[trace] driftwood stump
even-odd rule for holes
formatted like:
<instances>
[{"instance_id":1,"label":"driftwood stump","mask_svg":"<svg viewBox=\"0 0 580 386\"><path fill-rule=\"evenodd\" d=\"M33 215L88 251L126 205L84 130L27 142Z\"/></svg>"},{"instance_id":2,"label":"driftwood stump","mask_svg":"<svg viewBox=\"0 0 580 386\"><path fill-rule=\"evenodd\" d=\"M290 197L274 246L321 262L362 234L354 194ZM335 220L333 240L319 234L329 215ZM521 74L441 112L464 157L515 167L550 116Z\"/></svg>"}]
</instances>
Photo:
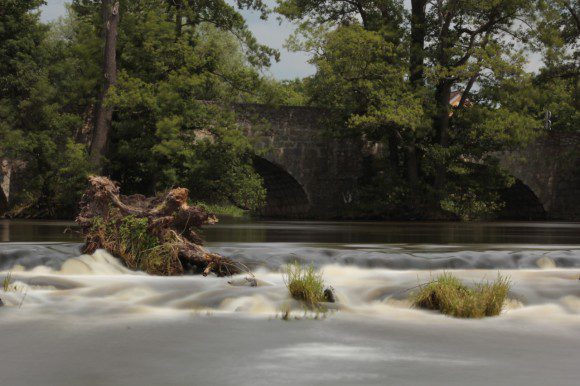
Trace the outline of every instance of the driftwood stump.
<instances>
[{"instance_id":1,"label":"driftwood stump","mask_svg":"<svg viewBox=\"0 0 580 386\"><path fill-rule=\"evenodd\" d=\"M91 254L98 248L104 249L122 260L127 267L156 275L181 275L185 273L200 273L206 276L211 273L222 277L242 272L242 266L225 257L210 252L202 246L203 240L196 232L202 225L217 223L216 217L197 206L188 206L189 191L184 188L173 189L161 197L146 197L142 195L122 196L118 185L106 177L92 176L89 180L89 185L80 202L80 212L76 219L82 231L85 241L83 253Z\"/></svg>"}]
</instances>

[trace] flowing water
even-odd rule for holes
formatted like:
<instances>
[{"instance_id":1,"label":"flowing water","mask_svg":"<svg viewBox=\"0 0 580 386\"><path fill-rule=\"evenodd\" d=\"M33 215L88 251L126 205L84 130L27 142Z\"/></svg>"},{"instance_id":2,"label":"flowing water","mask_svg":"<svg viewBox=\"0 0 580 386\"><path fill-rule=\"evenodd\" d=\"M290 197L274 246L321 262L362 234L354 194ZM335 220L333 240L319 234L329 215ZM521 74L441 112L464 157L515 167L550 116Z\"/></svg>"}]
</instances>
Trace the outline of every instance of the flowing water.
<instances>
[{"instance_id":1,"label":"flowing water","mask_svg":"<svg viewBox=\"0 0 580 386\"><path fill-rule=\"evenodd\" d=\"M4 306L0 310L0 385L72 384L165 385L388 385L577 385L580 378L580 229L579 223L353 223L324 222L226 222L204 229L208 248L242 262L253 270L259 286L250 288L245 274L232 278L198 277L163 278L130 271L105 252L81 256L79 239L72 224L64 222L0 221L0 281L11 273L10 291L0 293ZM451 271L468 283L497 277L498 272L510 276L513 286L505 311L498 317L479 320L461 320L409 307L409 290L444 271ZM324 273L325 281L335 289L337 302L326 316L305 313L297 303L290 300L279 268L295 260L313 264ZM285 309L292 309L290 321L279 318Z\"/></svg>"}]
</instances>

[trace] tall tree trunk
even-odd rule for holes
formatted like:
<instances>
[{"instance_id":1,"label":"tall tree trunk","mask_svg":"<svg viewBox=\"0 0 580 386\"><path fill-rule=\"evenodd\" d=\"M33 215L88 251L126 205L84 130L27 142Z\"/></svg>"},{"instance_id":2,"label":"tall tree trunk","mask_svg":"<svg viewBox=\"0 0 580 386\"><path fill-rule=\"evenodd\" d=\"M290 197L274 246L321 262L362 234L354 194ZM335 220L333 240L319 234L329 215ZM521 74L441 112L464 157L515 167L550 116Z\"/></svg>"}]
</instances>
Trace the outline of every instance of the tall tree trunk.
<instances>
[{"instance_id":1,"label":"tall tree trunk","mask_svg":"<svg viewBox=\"0 0 580 386\"><path fill-rule=\"evenodd\" d=\"M427 0L411 0L411 35L410 58L410 67L409 69L410 79L413 89L418 89L424 85L424 65L426 29L426 10ZM418 164L416 143L416 139L412 133L413 137L409 142L407 146L407 179L412 186L416 185L418 181Z\"/></svg>"},{"instance_id":2,"label":"tall tree trunk","mask_svg":"<svg viewBox=\"0 0 580 386\"><path fill-rule=\"evenodd\" d=\"M418 180L418 166L416 142L414 138L408 143L407 149L407 178L409 183L413 186L417 184Z\"/></svg>"},{"instance_id":3,"label":"tall tree trunk","mask_svg":"<svg viewBox=\"0 0 580 386\"><path fill-rule=\"evenodd\" d=\"M580 77L578 76L578 72L580 71L576 71L574 90L574 106L578 111L580 108Z\"/></svg>"},{"instance_id":4,"label":"tall tree trunk","mask_svg":"<svg viewBox=\"0 0 580 386\"><path fill-rule=\"evenodd\" d=\"M102 0L102 12L104 24L104 38L105 42L103 68L104 82L102 90L99 99L90 153L90 159L93 164L100 166L102 158L106 153L110 135L113 111L113 107L106 104L106 97L111 87L116 85L117 79L116 51L119 17L119 3L117 0L113 5L112 0Z\"/></svg>"},{"instance_id":5,"label":"tall tree trunk","mask_svg":"<svg viewBox=\"0 0 580 386\"><path fill-rule=\"evenodd\" d=\"M410 58L410 80L413 85L417 87L424 85L424 56L426 32L426 8L427 0L411 0L412 9L411 10L411 35Z\"/></svg>"},{"instance_id":6,"label":"tall tree trunk","mask_svg":"<svg viewBox=\"0 0 580 386\"><path fill-rule=\"evenodd\" d=\"M12 168L12 163L10 159L6 158L4 159L0 159L0 214L8 209L9 205L10 191L11 180Z\"/></svg>"},{"instance_id":7,"label":"tall tree trunk","mask_svg":"<svg viewBox=\"0 0 580 386\"><path fill-rule=\"evenodd\" d=\"M178 1L174 2L176 10L175 19L176 35L176 39L180 37L182 33L183 19L183 5L184 7L183 1Z\"/></svg>"},{"instance_id":8,"label":"tall tree trunk","mask_svg":"<svg viewBox=\"0 0 580 386\"><path fill-rule=\"evenodd\" d=\"M437 143L444 149L448 147L449 143L449 136L450 114L449 102L451 94L451 87L452 83L447 80L443 80L437 87L436 92L436 113L434 125ZM444 187L446 172L446 162L440 159L437 163L435 173L435 180L434 187L438 190Z\"/></svg>"},{"instance_id":9,"label":"tall tree trunk","mask_svg":"<svg viewBox=\"0 0 580 386\"><path fill-rule=\"evenodd\" d=\"M393 130L389 135L388 143L389 153L389 161L391 169L393 173L399 174L399 139L396 132Z\"/></svg>"}]
</instances>

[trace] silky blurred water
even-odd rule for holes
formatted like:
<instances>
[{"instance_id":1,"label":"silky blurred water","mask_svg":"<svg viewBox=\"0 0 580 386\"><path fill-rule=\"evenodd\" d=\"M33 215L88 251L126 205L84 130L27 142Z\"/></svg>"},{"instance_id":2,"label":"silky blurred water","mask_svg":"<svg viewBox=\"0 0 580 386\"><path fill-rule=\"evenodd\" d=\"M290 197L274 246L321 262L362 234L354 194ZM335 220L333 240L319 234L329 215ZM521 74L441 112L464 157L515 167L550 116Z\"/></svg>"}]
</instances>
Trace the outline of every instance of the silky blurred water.
<instances>
[{"instance_id":1,"label":"silky blurred water","mask_svg":"<svg viewBox=\"0 0 580 386\"><path fill-rule=\"evenodd\" d=\"M117 384L121 385L168 384L262 385L284 384L301 385L402 384L406 385L575 384L580 374L574 352L580 343L580 223L383 223L227 221L204 229L208 248L247 264L252 270L259 286L249 287L246 274L230 278L191 276L173 278L155 277L126 269L117 259L102 250L90 255L80 255L81 240L72 222L0 221L0 280L11 275L11 289L0 293L5 306L0 308L0 385L55 384ZM448 270L467 283L494 279L498 273L509 277L513 285L505 310L499 317L480 320L459 320L411 307L408 297L413 288ZM316 267L336 292L337 302L324 317L308 312L288 295L281 271L286 264L297 260ZM290 308L292 321L282 321L280 315Z\"/></svg>"}]
</instances>

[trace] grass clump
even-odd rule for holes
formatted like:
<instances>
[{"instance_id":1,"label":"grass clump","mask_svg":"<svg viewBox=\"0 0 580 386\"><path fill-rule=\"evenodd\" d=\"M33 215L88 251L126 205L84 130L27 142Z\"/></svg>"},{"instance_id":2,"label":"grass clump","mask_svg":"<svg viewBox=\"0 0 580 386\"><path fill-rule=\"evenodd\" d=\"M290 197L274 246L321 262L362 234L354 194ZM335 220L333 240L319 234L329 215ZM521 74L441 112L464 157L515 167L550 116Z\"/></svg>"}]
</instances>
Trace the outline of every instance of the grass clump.
<instances>
[{"instance_id":1,"label":"grass clump","mask_svg":"<svg viewBox=\"0 0 580 386\"><path fill-rule=\"evenodd\" d=\"M196 202L192 205L198 206L202 208L207 212L222 217L242 218L248 213L247 211L238 207L234 205L228 204L210 204L203 202Z\"/></svg>"},{"instance_id":2,"label":"grass clump","mask_svg":"<svg viewBox=\"0 0 580 386\"><path fill-rule=\"evenodd\" d=\"M149 220L145 218L139 218L131 215L123 218L106 221L100 217L92 218L91 235L100 239L100 244L113 254L121 257L128 268L142 270L151 274L169 274L174 271L173 266L178 264L177 238L174 232L169 232L161 239L149 233Z\"/></svg>"},{"instance_id":3,"label":"grass clump","mask_svg":"<svg viewBox=\"0 0 580 386\"><path fill-rule=\"evenodd\" d=\"M304 267L298 262L294 262L286 267L283 277L285 283L292 297L297 300L305 303L310 309L317 309L321 308L320 303L325 301L323 274L316 272L313 265L311 265Z\"/></svg>"},{"instance_id":4,"label":"grass clump","mask_svg":"<svg viewBox=\"0 0 580 386\"><path fill-rule=\"evenodd\" d=\"M3 281L3 288L4 292L7 292L13 289L14 288L12 284L13 284L12 276L12 272L8 272L4 278Z\"/></svg>"},{"instance_id":5,"label":"grass clump","mask_svg":"<svg viewBox=\"0 0 580 386\"><path fill-rule=\"evenodd\" d=\"M483 281L474 285L473 287L469 287L464 284L456 277L449 273L444 273L428 284L422 285L418 291L412 295L412 303L415 307L432 310L436 310L446 315L459 318L482 318L500 315L511 286L510 279L499 274L496 280L492 282Z\"/></svg>"}]
</instances>

